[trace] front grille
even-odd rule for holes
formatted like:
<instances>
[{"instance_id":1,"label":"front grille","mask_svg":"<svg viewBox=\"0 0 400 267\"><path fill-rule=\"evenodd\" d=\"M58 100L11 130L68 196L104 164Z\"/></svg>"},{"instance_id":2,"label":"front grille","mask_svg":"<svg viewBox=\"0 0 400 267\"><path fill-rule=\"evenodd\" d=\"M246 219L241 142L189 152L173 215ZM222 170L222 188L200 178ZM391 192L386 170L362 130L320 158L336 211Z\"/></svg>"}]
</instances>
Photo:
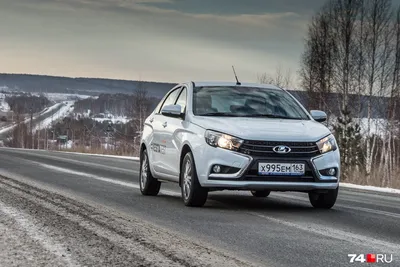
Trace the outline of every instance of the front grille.
<instances>
[{"instance_id":1,"label":"front grille","mask_svg":"<svg viewBox=\"0 0 400 267\"><path fill-rule=\"evenodd\" d=\"M320 154L318 147L315 142L287 142L267 141L263 141L245 140L241 146L239 152L253 156L264 157L279 157L292 158L309 157L313 157ZM273 151L273 148L280 145L287 146L292 150L286 154L280 154Z\"/></svg>"}]
</instances>

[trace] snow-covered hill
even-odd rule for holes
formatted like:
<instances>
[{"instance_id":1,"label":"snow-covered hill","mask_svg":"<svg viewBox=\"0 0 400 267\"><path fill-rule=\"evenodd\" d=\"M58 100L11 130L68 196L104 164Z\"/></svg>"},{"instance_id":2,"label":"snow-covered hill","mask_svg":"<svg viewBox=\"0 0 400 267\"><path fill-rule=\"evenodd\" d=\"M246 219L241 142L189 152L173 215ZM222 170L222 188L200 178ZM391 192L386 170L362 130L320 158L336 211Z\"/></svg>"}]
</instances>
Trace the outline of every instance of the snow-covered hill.
<instances>
[{"instance_id":1,"label":"snow-covered hill","mask_svg":"<svg viewBox=\"0 0 400 267\"><path fill-rule=\"evenodd\" d=\"M73 108L74 102L75 101L66 101L68 102L59 103L49 108L47 112L46 110L43 114L45 114L49 112L54 109L59 108L57 112L52 115L47 116L42 120L36 123L35 130L42 129L51 126L52 123L64 118L73 111L74 107Z\"/></svg>"},{"instance_id":2,"label":"snow-covered hill","mask_svg":"<svg viewBox=\"0 0 400 267\"><path fill-rule=\"evenodd\" d=\"M84 95L78 94L73 94L55 93L45 93L45 97L52 101L57 102L75 100L84 99L92 97L93 98L97 98L97 96Z\"/></svg>"},{"instance_id":3,"label":"snow-covered hill","mask_svg":"<svg viewBox=\"0 0 400 267\"><path fill-rule=\"evenodd\" d=\"M73 107L74 101L68 101L61 103L57 103L54 105L45 109L39 113L34 116L33 115L34 126L35 124L34 130L36 131L37 129L47 127L51 125L51 123L56 121L65 117L71 112L73 111ZM0 134L4 134L10 131L16 127L16 124L11 124L13 125L10 125L0 129ZM25 119L24 123L28 123L30 122L30 118L26 118L28 119ZM54 113L53 112L58 109L58 111Z\"/></svg>"}]
</instances>

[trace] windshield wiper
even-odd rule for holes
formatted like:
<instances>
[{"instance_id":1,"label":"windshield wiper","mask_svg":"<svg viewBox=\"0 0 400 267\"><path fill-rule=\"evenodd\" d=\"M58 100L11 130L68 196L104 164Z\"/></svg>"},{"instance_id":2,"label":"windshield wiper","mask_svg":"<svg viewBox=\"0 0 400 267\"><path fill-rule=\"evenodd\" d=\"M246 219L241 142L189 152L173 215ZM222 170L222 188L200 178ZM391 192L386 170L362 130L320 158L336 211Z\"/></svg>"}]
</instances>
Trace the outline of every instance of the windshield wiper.
<instances>
[{"instance_id":1,"label":"windshield wiper","mask_svg":"<svg viewBox=\"0 0 400 267\"><path fill-rule=\"evenodd\" d=\"M296 117L292 117L280 115L270 114L245 114L247 115L243 115L243 117L259 117L272 118L285 119L302 120L302 118Z\"/></svg>"}]
</instances>

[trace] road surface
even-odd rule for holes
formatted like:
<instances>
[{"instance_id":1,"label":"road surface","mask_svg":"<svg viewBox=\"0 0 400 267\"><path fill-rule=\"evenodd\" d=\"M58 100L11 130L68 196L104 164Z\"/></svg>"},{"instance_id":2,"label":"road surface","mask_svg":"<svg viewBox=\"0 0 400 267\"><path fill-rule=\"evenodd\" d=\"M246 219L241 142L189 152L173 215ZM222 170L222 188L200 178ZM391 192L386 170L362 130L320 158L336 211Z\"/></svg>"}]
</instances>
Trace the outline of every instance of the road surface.
<instances>
[{"instance_id":1,"label":"road surface","mask_svg":"<svg viewBox=\"0 0 400 267\"><path fill-rule=\"evenodd\" d=\"M341 188L336 206L330 210L316 210L311 207L306 194L273 192L267 199L258 199L251 196L249 192L211 192L205 206L201 208L186 208L181 201L179 187L168 183L163 184L161 193L156 197L142 196L138 188L138 162L133 160L67 153L5 149L0 149L0 231L9 235L2 236L10 246L1 247L0 258L8 260L8 265L31 262L31 267L44 262L51 266L118 265L143 266L308 266L366 266L360 263L350 264L348 254L375 253L393 254L393 262L381 266L400 266L400 195L366 192ZM36 245L28 244L31 238ZM47 251L41 254L37 251Z\"/></svg>"}]
</instances>

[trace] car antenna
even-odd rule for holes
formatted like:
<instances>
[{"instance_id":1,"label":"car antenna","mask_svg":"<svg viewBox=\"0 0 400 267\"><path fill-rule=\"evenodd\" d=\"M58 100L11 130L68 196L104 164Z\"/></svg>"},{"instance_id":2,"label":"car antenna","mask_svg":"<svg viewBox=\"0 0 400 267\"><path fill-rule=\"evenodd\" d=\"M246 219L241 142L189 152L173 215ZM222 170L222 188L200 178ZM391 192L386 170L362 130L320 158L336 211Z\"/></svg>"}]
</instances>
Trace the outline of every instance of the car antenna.
<instances>
[{"instance_id":1,"label":"car antenna","mask_svg":"<svg viewBox=\"0 0 400 267\"><path fill-rule=\"evenodd\" d=\"M241 83L240 83L236 74L236 72L234 66L232 66L233 71L236 79L236 85L241 85Z\"/></svg>"}]
</instances>

